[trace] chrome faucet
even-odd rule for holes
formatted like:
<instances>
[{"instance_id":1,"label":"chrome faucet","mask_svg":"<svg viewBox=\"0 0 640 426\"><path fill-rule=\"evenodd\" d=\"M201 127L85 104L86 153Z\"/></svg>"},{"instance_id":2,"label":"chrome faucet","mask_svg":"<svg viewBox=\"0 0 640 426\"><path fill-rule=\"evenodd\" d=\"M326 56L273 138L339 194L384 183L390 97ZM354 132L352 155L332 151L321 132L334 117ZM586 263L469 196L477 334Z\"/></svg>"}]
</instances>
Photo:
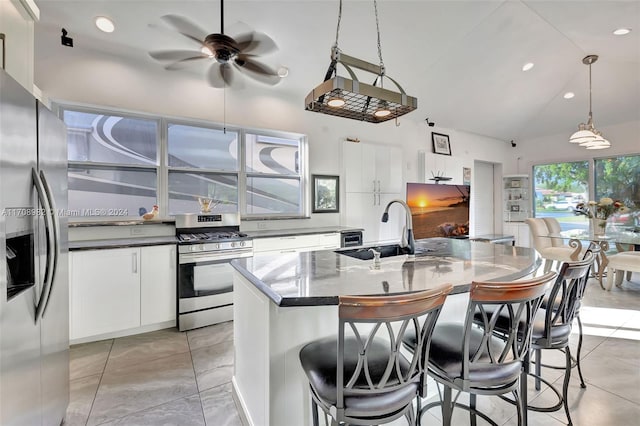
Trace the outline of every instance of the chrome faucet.
<instances>
[{"instance_id":1,"label":"chrome faucet","mask_svg":"<svg viewBox=\"0 0 640 426\"><path fill-rule=\"evenodd\" d=\"M388 218L389 216L388 211L390 206L394 203L398 203L404 208L406 216L406 225L407 226L403 227L402 236L400 244L400 247L408 249L408 254L412 255L415 254L415 246L413 232L412 217L411 212L409 206L402 200L396 199L389 202L385 208L381 221L385 223L388 222Z\"/></svg>"}]
</instances>

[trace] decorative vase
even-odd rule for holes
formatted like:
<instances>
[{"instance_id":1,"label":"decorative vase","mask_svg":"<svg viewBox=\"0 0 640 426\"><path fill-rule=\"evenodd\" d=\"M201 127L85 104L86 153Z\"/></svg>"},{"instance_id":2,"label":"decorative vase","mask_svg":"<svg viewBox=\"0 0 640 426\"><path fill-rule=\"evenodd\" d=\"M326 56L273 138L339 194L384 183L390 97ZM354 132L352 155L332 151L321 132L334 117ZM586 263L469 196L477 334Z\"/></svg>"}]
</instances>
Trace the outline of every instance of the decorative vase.
<instances>
[{"instance_id":1,"label":"decorative vase","mask_svg":"<svg viewBox=\"0 0 640 426\"><path fill-rule=\"evenodd\" d=\"M606 230L607 220L605 219L592 218L591 221L591 227L593 231L593 235L596 236L604 236Z\"/></svg>"}]
</instances>

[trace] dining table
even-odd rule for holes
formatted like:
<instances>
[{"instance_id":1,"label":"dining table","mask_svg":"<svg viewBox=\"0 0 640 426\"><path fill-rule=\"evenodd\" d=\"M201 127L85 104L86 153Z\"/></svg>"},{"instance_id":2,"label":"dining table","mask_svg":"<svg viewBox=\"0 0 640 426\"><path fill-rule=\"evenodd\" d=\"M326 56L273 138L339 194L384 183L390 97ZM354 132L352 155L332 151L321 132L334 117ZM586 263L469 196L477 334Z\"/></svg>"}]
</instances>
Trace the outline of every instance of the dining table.
<instances>
[{"instance_id":1,"label":"dining table","mask_svg":"<svg viewBox=\"0 0 640 426\"><path fill-rule=\"evenodd\" d=\"M606 273L606 269L609 262L607 254L612 252L614 249L618 252L629 251L640 251L640 226L608 224L603 234L596 233L591 229L574 229L561 232L559 237L565 239L569 239L569 246L575 249L570 258L577 260L584 248L583 246L586 242L587 248L597 246L599 249L595 261L596 267L595 274L602 289L605 289L603 282L603 278Z\"/></svg>"}]
</instances>

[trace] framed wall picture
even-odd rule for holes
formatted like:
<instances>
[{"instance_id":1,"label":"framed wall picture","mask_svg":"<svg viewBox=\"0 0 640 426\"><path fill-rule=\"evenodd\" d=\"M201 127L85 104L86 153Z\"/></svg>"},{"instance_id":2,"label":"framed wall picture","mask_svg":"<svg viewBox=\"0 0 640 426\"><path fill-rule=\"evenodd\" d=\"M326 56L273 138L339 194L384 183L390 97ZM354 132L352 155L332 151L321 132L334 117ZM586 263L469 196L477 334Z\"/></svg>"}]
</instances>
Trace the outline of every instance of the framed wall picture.
<instances>
[{"instance_id":1,"label":"framed wall picture","mask_svg":"<svg viewBox=\"0 0 640 426\"><path fill-rule=\"evenodd\" d=\"M519 188L521 187L521 183L520 180L512 180L511 183L511 187L514 188Z\"/></svg>"},{"instance_id":2,"label":"framed wall picture","mask_svg":"<svg viewBox=\"0 0 640 426\"><path fill-rule=\"evenodd\" d=\"M448 135L432 132L431 137L432 137L433 151L435 153L445 155L451 155L450 141Z\"/></svg>"},{"instance_id":3,"label":"framed wall picture","mask_svg":"<svg viewBox=\"0 0 640 426\"><path fill-rule=\"evenodd\" d=\"M510 208L510 212L519 212L520 210L520 206L518 205L511 205Z\"/></svg>"},{"instance_id":4,"label":"framed wall picture","mask_svg":"<svg viewBox=\"0 0 640 426\"><path fill-rule=\"evenodd\" d=\"M312 175L312 213L334 213L339 212L339 195L340 189L339 180L339 176L323 175Z\"/></svg>"}]
</instances>

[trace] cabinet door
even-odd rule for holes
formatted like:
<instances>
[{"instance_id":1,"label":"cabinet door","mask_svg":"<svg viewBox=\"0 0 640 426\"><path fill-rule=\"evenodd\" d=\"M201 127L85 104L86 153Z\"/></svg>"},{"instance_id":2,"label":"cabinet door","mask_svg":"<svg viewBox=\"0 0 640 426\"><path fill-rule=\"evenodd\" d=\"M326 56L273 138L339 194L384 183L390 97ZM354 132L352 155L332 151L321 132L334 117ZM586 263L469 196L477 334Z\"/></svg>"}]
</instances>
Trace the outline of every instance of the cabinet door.
<instances>
[{"instance_id":1,"label":"cabinet door","mask_svg":"<svg viewBox=\"0 0 640 426\"><path fill-rule=\"evenodd\" d=\"M28 5L25 6L26 2L4 1L0 1L0 27L6 36L4 46L5 50L4 55L6 64L5 69L15 80L31 93L33 93L34 68L34 22L26 9Z\"/></svg>"},{"instance_id":2,"label":"cabinet door","mask_svg":"<svg viewBox=\"0 0 640 426\"><path fill-rule=\"evenodd\" d=\"M406 214L404 209L399 203L395 203L388 209L389 217L386 223L381 221L382 215L387 204L394 199L399 199L404 200L404 197L398 193L392 193L384 194L384 193L380 195L380 203L375 214L377 218L377 224L378 230L377 241L383 243L393 243L401 241L402 234L402 230L406 225Z\"/></svg>"},{"instance_id":3,"label":"cabinet door","mask_svg":"<svg viewBox=\"0 0 640 426\"><path fill-rule=\"evenodd\" d=\"M375 149L375 176L378 191L384 193L400 193L404 192L402 174L403 161L402 156L402 151L400 148L388 146L377 146Z\"/></svg>"},{"instance_id":4,"label":"cabinet door","mask_svg":"<svg viewBox=\"0 0 640 426\"><path fill-rule=\"evenodd\" d=\"M175 245L163 245L163 246L141 247L141 278L140 282L141 288L140 318L142 326L176 320L176 249Z\"/></svg>"},{"instance_id":5,"label":"cabinet door","mask_svg":"<svg viewBox=\"0 0 640 426\"><path fill-rule=\"evenodd\" d=\"M405 221L405 213L403 208L398 205L393 205L389 211L389 221L384 224L381 220L383 212L388 202L394 199L402 199L401 194L348 193L346 196L346 225L350 226L363 228L363 244L370 244L394 242L398 242L401 237L401 231Z\"/></svg>"},{"instance_id":6,"label":"cabinet door","mask_svg":"<svg viewBox=\"0 0 640 426\"><path fill-rule=\"evenodd\" d=\"M136 248L118 249L71 252L72 266L70 276L71 298L71 323L70 338L75 339L137 327L140 325L140 249Z\"/></svg>"}]
</instances>

